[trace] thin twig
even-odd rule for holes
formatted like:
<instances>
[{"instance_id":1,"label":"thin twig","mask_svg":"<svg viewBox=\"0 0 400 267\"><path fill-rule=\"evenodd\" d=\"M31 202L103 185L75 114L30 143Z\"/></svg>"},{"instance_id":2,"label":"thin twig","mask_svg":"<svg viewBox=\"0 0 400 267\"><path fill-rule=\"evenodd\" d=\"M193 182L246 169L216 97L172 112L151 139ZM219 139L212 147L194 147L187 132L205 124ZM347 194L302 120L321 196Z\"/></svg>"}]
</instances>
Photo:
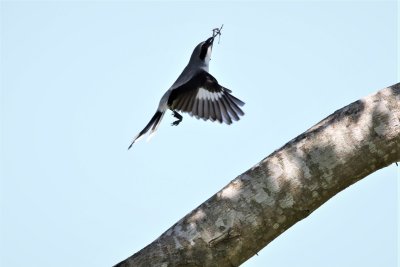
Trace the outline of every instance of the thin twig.
<instances>
[{"instance_id":1,"label":"thin twig","mask_svg":"<svg viewBox=\"0 0 400 267\"><path fill-rule=\"evenodd\" d=\"M213 36L211 37L215 38L218 34L219 37L218 42L218 45L220 41L220 37L222 33L221 32L221 31L223 27L223 23L220 28L215 28L211 31L213 31Z\"/></svg>"}]
</instances>

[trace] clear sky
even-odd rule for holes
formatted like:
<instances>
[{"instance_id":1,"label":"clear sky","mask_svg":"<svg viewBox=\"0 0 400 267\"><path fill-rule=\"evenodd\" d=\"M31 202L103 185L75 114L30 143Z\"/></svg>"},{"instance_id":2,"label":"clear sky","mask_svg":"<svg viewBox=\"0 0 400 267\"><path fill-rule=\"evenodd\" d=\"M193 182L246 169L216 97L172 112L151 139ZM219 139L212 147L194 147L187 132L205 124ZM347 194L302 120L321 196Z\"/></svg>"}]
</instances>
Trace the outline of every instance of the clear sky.
<instances>
[{"instance_id":1,"label":"clear sky","mask_svg":"<svg viewBox=\"0 0 400 267\"><path fill-rule=\"evenodd\" d=\"M37 2L1 1L1 100L0 265L9 267L26 266L110 266L124 259L154 240L177 221L232 180L284 144L339 108L398 81L398 8L396 2L369 1L341 2L296 1L286 2L149 2L105 1ZM397 263L399 210L398 191L399 168L394 164L371 175L337 195L308 217L281 235L243 266L296 267L322 266L327 267L377 266L394 267ZM171 127L172 115L166 114L156 135L150 142L140 141L128 152L129 142L148 122L156 109L160 98L182 71L196 45L210 36L212 29L224 23L220 44L214 45L210 71L220 83L245 102L243 119L230 126L196 120L186 115L179 127Z\"/></svg>"}]
</instances>

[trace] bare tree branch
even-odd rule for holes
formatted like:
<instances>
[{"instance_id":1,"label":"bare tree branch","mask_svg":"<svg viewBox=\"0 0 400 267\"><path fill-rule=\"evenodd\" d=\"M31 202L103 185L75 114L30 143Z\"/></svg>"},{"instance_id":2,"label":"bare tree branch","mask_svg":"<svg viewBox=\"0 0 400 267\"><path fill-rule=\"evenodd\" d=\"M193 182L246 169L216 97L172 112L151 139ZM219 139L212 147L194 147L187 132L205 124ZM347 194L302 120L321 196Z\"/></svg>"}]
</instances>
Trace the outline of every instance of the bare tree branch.
<instances>
[{"instance_id":1,"label":"bare tree branch","mask_svg":"<svg viewBox=\"0 0 400 267\"><path fill-rule=\"evenodd\" d=\"M303 219L333 196L373 172L400 160L400 84L396 84L355 102L335 112L264 159L246 172L240 175L220 191L175 224L153 242L116 266L238 266L251 257L295 223Z\"/></svg>"}]
</instances>

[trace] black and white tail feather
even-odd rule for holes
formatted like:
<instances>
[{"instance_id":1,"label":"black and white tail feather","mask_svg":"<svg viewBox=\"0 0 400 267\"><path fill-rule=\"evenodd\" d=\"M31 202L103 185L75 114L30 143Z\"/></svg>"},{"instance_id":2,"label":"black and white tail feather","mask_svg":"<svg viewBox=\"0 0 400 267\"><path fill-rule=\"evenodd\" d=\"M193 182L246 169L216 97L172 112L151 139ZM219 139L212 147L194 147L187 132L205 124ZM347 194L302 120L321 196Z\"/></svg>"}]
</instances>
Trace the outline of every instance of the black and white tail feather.
<instances>
[{"instance_id":1,"label":"black and white tail feather","mask_svg":"<svg viewBox=\"0 0 400 267\"><path fill-rule=\"evenodd\" d=\"M173 116L178 119L171 125L177 125L182 121L182 117L177 111L186 113L199 119L215 121L222 123L230 124L234 121L238 121L244 114L241 108L245 103L231 94L231 90L219 85L218 81L208 72L208 67L211 55L213 42L215 36L220 34L221 27L216 33L214 28L213 36L197 45L193 52L188 64L176 81L171 87L163 96L160 101L158 109L144 129L134 138L128 149L145 134L150 131L148 140L154 135L167 109L169 109L173 112Z\"/></svg>"},{"instance_id":2,"label":"black and white tail feather","mask_svg":"<svg viewBox=\"0 0 400 267\"><path fill-rule=\"evenodd\" d=\"M129 150L135 142L139 140L150 130L150 133L148 139L149 141L152 136L153 136L159 125L164 114L163 112L157 111L153 116L152 118L143 130L136 136L135 137L132 142L128 148Z\"/></svg>"}]
</instances>

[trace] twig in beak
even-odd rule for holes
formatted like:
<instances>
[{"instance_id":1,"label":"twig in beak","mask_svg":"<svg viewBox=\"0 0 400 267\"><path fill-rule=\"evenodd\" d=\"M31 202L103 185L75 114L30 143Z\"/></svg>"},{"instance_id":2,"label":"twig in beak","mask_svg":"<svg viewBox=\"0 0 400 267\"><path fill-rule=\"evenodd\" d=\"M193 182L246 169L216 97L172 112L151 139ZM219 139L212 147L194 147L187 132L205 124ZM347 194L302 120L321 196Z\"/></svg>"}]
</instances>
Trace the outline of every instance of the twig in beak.
<instances>
[{"instance_id":1,"label":"twig in beak","mask_svg":"<svg viewBox=\"0 0 400 267\"><path fill-rule=\"evenodd\" d=\"M215 28L211 31L213 31L213 36L211 37L215 38L218 34L219 37L218 42L218 45L220 41L221 31L223 27L223 23L220 28Z\"/></svg>"}]
</instances>

